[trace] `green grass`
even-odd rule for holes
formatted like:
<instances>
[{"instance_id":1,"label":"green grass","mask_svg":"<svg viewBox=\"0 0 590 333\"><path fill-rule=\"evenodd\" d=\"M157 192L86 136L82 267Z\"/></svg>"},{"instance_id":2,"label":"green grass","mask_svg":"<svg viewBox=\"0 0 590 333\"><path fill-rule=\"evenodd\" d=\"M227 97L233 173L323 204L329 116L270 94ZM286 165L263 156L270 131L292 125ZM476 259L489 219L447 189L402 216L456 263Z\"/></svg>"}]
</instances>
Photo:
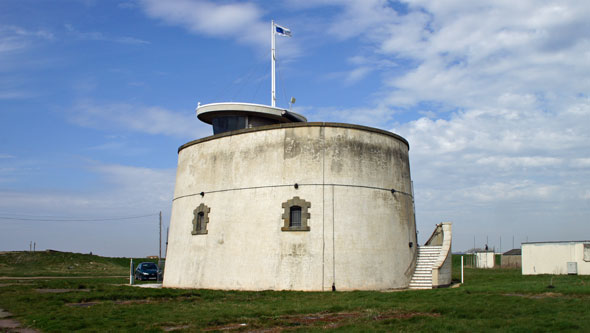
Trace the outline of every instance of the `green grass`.
<instances>
[{"instance_id":1,"label":"green grass","mask_svg":"<svg viewBox=\"0 0 590 333\"><path fill-rule=\"evenodd\" d=\"M14 276L21 277L44 276L126 276L129 274L130 258L117 258L103 257L95 255L54 251L43 251L32 252L26 251L20 251L0 253L0 276ZM138 258L133 260L135 265L142 261L149 261L156 262L157 260Z\"/></svg>"},{"instance_id":2,"label":"green grass","mask_svg":"<svg viewBox=\"0 0 590 333\"><path fill-rule=\"evenodd\" d=\"M158 331L175 328L191 331L234 328L244 330L269 329L284 329L306 331L329 329L341 331L415 331L456 331L463 332L486 331L544 332L565 331L590 331L590 276L553 276L553 288L547 288L551 281L552 276L523 276L516 269L499 269L489 270L465 269L465 283L462 287L430 290L391 292L247 292L204 290L148 289L123 286L127 279L85 279L0 281L0 307L9 311L25 324L46 331ZM62 293L43 293L38 289L70 289ZM454 278L459 278L459 267L454 257Z\"/></svg>"}]
</instances>

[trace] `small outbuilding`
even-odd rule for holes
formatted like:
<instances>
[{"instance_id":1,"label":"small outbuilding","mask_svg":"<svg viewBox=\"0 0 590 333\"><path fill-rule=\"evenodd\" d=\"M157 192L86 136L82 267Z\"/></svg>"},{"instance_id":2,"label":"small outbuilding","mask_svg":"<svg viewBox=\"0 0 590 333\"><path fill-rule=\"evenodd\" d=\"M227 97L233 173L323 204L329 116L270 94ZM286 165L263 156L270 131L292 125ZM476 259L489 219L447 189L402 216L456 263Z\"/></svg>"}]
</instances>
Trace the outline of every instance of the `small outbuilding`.
<instances>
[{"instance_id":1,"label":"small outbuilding","mask_svg":"<svg viewBox=\"0 0 590 333\"><path fill-rule=\"evenodd\" d=\"M479 252L475 252L476 262L476 268L494 268L495 264L495 252L493 251L477 251Z\"/></svg>"},{"instance_id":2,"label":"small outbuilding","mask_svg":"<svg viewBox=\"0 0 590 333\"><path fill-rule=\"evenodd\" d=\"M522 266L521 255L522 252L521 249L512 249L508 251L503 253L501 257L501 267L504 268L519 268Z\"/></svg>"},{"instance_id":3,"label":"small outbuilding","mask_svg":"<svg viewBox=\"0 0 590 333\"><path fill-rule=\"evenodd\" d=\"M522 275L555 274L590 275L590 240L584 241L564 241L542 242L530 242L522 244Z\"/></svg>"}]
</instances>

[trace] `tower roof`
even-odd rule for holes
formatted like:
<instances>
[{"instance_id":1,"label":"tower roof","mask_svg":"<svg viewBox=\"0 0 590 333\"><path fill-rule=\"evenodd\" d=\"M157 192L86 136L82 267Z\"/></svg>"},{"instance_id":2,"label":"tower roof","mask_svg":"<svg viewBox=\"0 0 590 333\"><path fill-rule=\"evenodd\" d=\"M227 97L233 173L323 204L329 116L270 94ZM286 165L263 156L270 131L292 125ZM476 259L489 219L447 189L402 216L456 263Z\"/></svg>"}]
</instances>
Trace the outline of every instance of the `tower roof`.
<instances>
[{"instance_id":1,"label":"tower roof","mask_svg":"<svg viewBox=\"0 0 590 333\"><path fill-rule=\"evenodd\" d=\"M246 103L238 103L230 102L228 103L214 103L202 105L196 109L197 117L202 121L208 124L212 124L214 118L230 116L252 116L269 119L279 123L302 122L308 121L305 117L297 113L284 109L265 105Z\"/></svg>"}]
</instances>

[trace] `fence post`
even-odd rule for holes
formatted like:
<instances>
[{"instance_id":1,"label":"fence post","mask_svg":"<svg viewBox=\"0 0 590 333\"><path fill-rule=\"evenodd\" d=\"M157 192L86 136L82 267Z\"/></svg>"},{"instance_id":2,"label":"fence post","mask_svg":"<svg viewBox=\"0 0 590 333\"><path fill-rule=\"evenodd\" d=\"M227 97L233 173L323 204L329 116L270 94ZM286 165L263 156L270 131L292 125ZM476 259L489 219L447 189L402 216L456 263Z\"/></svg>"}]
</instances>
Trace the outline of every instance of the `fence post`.
<instances>
[{"instance_id":1,"label":"fence post","mask_svg":"<svg viewBox=\"0 0 590 333\"><path fill-rule=\"evenodd\" d=\"M461 256L461 282L463 285L464 281L464 256Z\"/></svg>"},{"instance_id":2,"label":"fence post","mask_svg":"<svg viewBox=\"0 0 590 333\"><path fill-rule=\"evenodd\" d=\"M130 285L133 285L134 283L134 274L133 269L134 267L133 262L133 258L131 258L130 261Z\"/></svg>"}]
</instances>

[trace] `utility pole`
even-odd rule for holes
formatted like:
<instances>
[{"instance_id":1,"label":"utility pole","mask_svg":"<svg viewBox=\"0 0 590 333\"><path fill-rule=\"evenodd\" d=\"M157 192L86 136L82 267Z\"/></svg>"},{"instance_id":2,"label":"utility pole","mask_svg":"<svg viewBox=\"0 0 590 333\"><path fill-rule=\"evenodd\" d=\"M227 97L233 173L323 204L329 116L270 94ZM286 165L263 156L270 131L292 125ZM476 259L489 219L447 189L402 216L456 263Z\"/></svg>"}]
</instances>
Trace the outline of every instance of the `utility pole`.
<instances>
[{"instance_id":1,"label":"utility pole","mask_svg":"<svg viewBox=\"0 0 590 333\"><path fill-rule=\"evenodd\" d=\"M161 259L161 242L162 220L162 214L160 210L159 215L159 259Z\"/></svg>"},{"instance_id":2,"label":"utility pole","mask_svg":"<svg viewBox=\"0 0 590 333\"><path fill-rule=\"evenodd\" d=\"M159 215L159 248L158 263L158 267L162 266L161 265L161 249L162 241L161 243L162 231L162 214L160 210ZM157 281L159 281L160 277L158 272L157 275Z\"/></svg>"},{"instance_id":3,"label":"utility pole","mask_svg":"<svg viewBox=\"0 0 590 333\"><path fill-rule=\"evenodd\" d=\"M30 250L28 251L32 252L32 241L30 241Z\"/></svg>"},{"instance_id":4,"label":"utility pole","mask_svg":"<svg viewBox=\"0 0 590 333\"><path fill-rule=\"evenodd\" d=\"M36 242L34 242L33 245L33 252L36 252Z\"/></svg>"},{"instance_id":5,"label":"utility pole","mask_svg":"<svg viewBox=\"0 0 590 333\"><path fill-rule=\"evenodd\" d=\"M166 243L165 254L166 259L167 257L167 249L168 245L169 233L169 227L167 227Z\"/></svg>"}]
</instances>

